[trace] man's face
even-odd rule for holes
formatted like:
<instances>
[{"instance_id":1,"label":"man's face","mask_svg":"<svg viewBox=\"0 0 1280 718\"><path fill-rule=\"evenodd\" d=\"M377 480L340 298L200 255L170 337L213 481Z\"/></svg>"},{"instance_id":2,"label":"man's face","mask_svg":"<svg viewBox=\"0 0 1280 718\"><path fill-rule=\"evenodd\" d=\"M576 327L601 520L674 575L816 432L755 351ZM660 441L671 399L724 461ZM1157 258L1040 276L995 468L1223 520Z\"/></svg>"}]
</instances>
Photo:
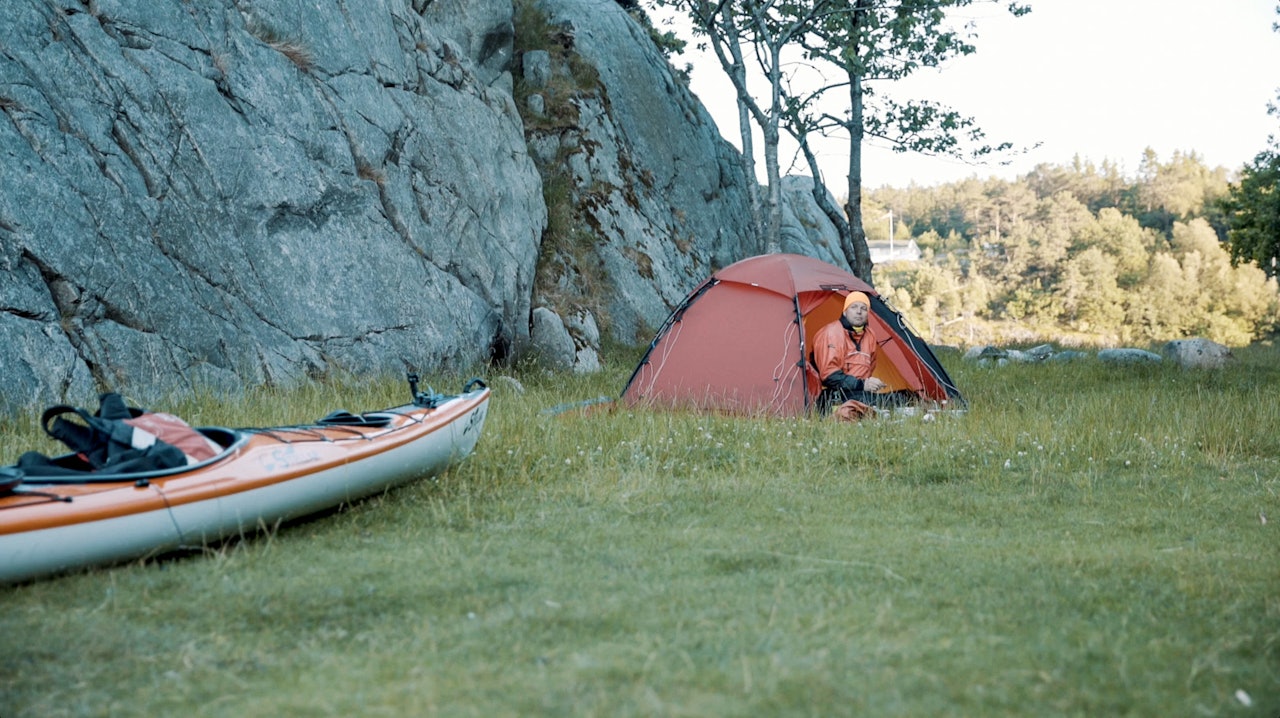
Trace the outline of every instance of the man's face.
<instances>
[{"instance_id":1,"label":"man's face","mask_svg":"<svg viewBox=\"0 0 1280 718\"><path fill-rule=\"evenodd\" d=\"M868 306L859 302L855 302L845 310L844 315L851 325L856 327L865 326L867 322L869 309Z\"/></svg>"}]
</instances>

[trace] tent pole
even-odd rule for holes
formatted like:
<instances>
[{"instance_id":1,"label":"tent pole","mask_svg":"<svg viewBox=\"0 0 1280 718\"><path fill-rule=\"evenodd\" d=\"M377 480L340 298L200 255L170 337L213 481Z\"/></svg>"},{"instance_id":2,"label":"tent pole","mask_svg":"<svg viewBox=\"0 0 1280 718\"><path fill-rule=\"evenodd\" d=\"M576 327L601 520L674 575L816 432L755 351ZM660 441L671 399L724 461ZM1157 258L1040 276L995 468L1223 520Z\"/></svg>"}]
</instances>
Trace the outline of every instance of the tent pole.
<instances>
[{"instance_id":1,"label":"tent pole","mask_svg":"<svg viewBox=\"0 0 1280 718\"><path fill-rule=\"evenodd\" d=\"M811 408L808 393L806 358L807 351L805 330L803 317L800 306L798 292L793 292L792 296L799 338L800 357L798 365L800 372L801 389L804 399L804 407L806 414L810 414Z\"/></svg>"}]
</instances>

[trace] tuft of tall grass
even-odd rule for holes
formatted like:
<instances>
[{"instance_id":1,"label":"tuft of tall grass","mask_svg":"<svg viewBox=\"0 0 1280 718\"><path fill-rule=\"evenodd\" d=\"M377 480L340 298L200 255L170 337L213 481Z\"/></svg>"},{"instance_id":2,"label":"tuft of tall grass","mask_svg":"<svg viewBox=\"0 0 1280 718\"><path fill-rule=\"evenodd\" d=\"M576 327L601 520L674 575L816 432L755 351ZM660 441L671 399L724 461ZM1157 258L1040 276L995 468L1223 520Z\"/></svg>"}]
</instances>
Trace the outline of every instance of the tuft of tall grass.
<instances>
[{"instance_id":1,"label":"tuft of tall grass","mask_svg":"<svg viewBox=\"0 0 1280 718\"><path fill-rule=\"evenodd\" d=\"M291 62L300 72L309 73L315 66L315 58L311 49L299 40L288 37L264 21L252 17L246 24L246 31L251 35L278 52Z\"/></svg>"}]
</instances>

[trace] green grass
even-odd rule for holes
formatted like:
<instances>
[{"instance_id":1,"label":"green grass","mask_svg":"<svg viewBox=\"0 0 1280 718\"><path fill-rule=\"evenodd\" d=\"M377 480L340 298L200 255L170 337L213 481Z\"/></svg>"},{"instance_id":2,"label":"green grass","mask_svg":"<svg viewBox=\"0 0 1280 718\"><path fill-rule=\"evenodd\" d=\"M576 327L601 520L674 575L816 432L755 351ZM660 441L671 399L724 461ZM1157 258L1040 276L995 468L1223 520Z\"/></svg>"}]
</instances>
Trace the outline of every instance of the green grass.
<instances>
[{"instance_id":1,"label":"green grass","mask_svg":"<svg viewBox=\"0 0 1280 718\"><path fill-rule=\"evenodd\" d=\"M965 414L845 425L811 420L757 420L624 410L543 414L558 403L619 392L636 352L610 351L603 375L580 378L521 370L522 394L495 376L489 423L474 457L436 481L415 484L318 519L196 555L120 566L0 590L0 714L8 717L76 715L817 716L1280 715L1280 350L1257 345L1223 373L1187 372L1171 367L1106 367L1093 361L984 369L943 356L970 401ZM368 385L347 379L292 395L250 394L235 401L206 399L180 407L200 423L250 424L305 420L339 407L357 410L397 404L405 393L399 380ZM455 391L462 379L443 378L433 385Z\"/></svg>"}]
</instances>

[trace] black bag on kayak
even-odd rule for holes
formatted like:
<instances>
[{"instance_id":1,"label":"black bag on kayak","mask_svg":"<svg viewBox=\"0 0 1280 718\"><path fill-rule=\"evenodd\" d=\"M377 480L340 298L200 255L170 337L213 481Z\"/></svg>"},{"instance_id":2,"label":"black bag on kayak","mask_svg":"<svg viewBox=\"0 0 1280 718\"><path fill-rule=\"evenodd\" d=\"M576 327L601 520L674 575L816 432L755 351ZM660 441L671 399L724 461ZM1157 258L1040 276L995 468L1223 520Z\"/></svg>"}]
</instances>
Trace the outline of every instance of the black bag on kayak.
<instances>
[{"instance_id":1,"label":"black bag on kayak","mask_svg":"<svg viewBox=\"0 0 1280 718\"><path fill-rule=\"evenodd\" d=\"M100 396L100 409L92 415L83 409L64 405L52 407L43 413L41 423L46 433L69 447L74 454L74 458L61 457L52 459L37 452L26 452L19 459L17 465L27 476L62 476L86 473L107 473L116 474L154 471L186 466L189 461L181 449L158 439L154 434L130 425L124 421L134 417L139 410L129 408L118 393L105 393ZM80 422L67 419L65 415L79 418Z\"/></svg>"}]
</instances>

